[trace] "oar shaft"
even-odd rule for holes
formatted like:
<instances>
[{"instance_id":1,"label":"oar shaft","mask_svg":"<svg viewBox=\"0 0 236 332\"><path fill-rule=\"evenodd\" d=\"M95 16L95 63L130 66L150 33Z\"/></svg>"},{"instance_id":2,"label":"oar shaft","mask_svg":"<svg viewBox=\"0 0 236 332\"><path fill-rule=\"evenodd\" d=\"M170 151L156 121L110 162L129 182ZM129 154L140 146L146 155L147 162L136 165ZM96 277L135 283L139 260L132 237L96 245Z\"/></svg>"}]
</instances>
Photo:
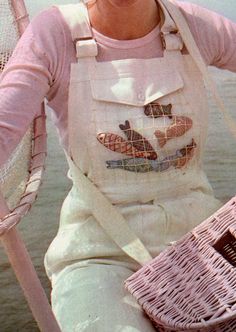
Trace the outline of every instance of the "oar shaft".
<instances>
[{"instance_id":1,"label":"oar shaft","mask_svg":"<svg viewBox=\"0 0 236 332\"><path fill-rule=\"evenodd\" d=\"M13 228L1 237L2 243L9 260L17 278L23 290L25 296L35 319L39 327L40 331L45 332L59 332L61 331L55 318L48 300L39 280L26 248L18 232L15 228Z\"/></svg>"}]
</instances>

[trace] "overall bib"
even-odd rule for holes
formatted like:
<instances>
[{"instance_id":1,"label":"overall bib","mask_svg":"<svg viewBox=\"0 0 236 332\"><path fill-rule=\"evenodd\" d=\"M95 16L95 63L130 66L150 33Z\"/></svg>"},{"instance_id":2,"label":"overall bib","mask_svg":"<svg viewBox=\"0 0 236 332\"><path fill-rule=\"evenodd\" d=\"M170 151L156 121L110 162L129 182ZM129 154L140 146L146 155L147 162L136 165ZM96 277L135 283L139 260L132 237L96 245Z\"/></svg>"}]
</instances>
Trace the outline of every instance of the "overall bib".
<instances>
[{"instance_id":1,"label":"overall bib","mask_svg":"<svg viewBox=\"0 0 236 332\"><path fill-rule=\"evenodd\" d=\"M76 43L78 63L71 65L71 74L69 96L69 151L68 159L71 166L69 175L73 182L73 186L62 206L59 230L45 255L45 268L52 282L52 307L63 331L141 331L146 332L155 330L145 317L139 307L123 289L123 281L140 266L122 250L101 226L92 212L94 201L85 199L87 189L79 182L79 168L93 184L112 204L120 213L153 257L159 254L169 243L178 239L220 207L220 202L214 198L211 187L202 168L202 156L208 127L208 109L206 93L201 73L190 55L181 53L183 42L175 24L161 0L157 0L162 9L162 20L161 31L163 40L164 54L162 58L142 59L128 59L97 63L96 56L98 52L96 42L92 37L87 11L84 4L61 6L59 8L70 26L73 40L80 40Z\"/></svg>"}]
</instances>

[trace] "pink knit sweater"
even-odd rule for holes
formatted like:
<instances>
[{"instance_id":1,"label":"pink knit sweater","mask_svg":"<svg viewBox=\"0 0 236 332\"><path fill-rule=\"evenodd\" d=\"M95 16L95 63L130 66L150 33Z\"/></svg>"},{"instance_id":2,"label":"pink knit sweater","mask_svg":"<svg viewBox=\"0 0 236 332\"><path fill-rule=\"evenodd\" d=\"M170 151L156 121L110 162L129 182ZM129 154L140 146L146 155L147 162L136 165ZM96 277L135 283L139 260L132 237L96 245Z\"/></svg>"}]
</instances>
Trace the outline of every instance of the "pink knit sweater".
<instances>
[{"instance_id":1,"label":"pink knit sweater","mask_svg":"<svg viewBox=\"0 0 236 332\"><path fill-rule=\"evenodd\" d=\"M40 110L40 105L46 95L48 101L48 105L53 109L52 114L55 124L58 129L62 146L67 149L68 143L67 115L68 111L68 93L70 64L76 62L74 46L71 39L69 28L57 8L52 8L42 12L32 21L19 43L0 80L0 166L5 162L25 132L34 117ZM180 7L188 22L193 35L204 59L207 64L226 69L236 72L236 24L217 14L195 5L179 2ZM99 46L98 62L125 58L144 58L161 57L163 52L158 25L152 32L140 39L125 41L113 40L95 31L93 31Z\"/></svg>"}]
</instances>

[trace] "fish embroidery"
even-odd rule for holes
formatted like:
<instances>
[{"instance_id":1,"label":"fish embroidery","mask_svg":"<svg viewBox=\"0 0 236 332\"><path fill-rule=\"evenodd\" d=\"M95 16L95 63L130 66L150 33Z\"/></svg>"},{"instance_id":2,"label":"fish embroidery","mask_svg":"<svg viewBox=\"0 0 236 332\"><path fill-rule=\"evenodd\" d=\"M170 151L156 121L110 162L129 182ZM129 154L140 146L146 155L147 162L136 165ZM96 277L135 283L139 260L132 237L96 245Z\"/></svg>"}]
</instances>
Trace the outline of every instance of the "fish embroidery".
<instances>
[{"instance_id":1,"label":"fish embroidery","mask_svg":"<svg viewBox=\"0 0 236 332\"><path fill-rule=\"evenodd\" d=\"M169 169L171 166L175 168L181 168L187 164L194 155L194 149L197 146L193 138L191 143L180 149L176 150L175 154L168 156L162 159L149 160L142 158L131 158L119 160L114 160L106 161L106 165L108 169L121 169L133 172L144 173L152 171L159 172L163 172Z\"/></svg>"},{"instance_id":2,"label":"fish embroidery","mask_svg":"<svg viewBox=\"0 0 236 332\"><path fill-rule=\"evenodd\" d=\"M184 135L187 131L191 129L192 125L192 121L189 117L183 116L174 116L171 124L164 132L156 129L155 133L154 133L158 140L159 146L162 147L166 144L168 140Z\"/></svg>"},{"instance_id":3,"label":"fish embroidery","mask_svg":"<svg viewBox=\"0 0 236 332\"><path fill-rule=\"evenodd\" d=\"M150 153L150 155L149 159L153 159L153 160L157 159L157 154L152 146L148 140L140 134L134 130L132 130L130 124L128 120L127 121L126 119L125 124L120 124L119 127L124 133L126 136L128 140L137 150L141 151L145 151Z\"/></svg>"},{"instance_id":4,"label":"fish embroidery","mask_svg":"<svg viewBox=\"0 0 236 332\"><path fill-rule=\"evenodd\" d=\"M145 106L144 112L146 116L153 118L163 117L164 116L168 116L171 120L172 116L172 104L164 105L162 105L156 102L153 102Z\"/></svg>"},{"instance_id":5,"label":"fish embroidery","mask_svg":"<svg viewBox=\"0 0 236 332\"><path fill-rule=\"evenodd\" d=\"M152 151L145 151L139 150L133 146L133 144L129 141L127 141L119 135L111 133L99 133L97 136L98 141L106 147L106 148L119 153L125 154L134 158L141 158L154 159L158 158L156 153L154 154L155 151L151 150Z\"/></svg>"},{"instance_id":6,"label":"fish embroidery","mask_svg":"<svg viewBox=\"0 0 236 332\"><path fill-rule=\"evenodd\" d=\"M109 169L121 169L133 172L144 173L152 171L159 172L163 172L167 170L171 167L178 169L183 167L190 161L194 154L194 149L197 146L193 138L191 143L178 150L173 154L161 159L159 158L157 153L149 141L139 133L131 128L130 122L127 119L124 124L120 124L119 127L123 132L127 139L127 140L117 134L106 132L97 134L97 139L103 146L112 151L123 154L132 158L116 160L110 160L106 161L106 167ZM184 135L187 131L191 129L193 122L189 117L183 116L173 116L171 112L172 104L165 105L161 105L157 103L151 103L145 107L144 113L148 116L154 118L168 116L172 121L171 125L167 127L164 131L156 130L154 134L158 140L159 145L161 148L166 144L168 140Z\"/></svg>"},{"instance_id":7,"label":"fish embroidery","mask_svg":"<svg viewBox=\"0 0 236 332\"><path fill-rule=\"evenodd\" d=\"M153 170L152 162L153 161L142 158L129 158L125 159L119 160L114 160L106 161L106 165L108 169L121 169L133 172L144 173L149 172Z\"/></svg>"}]
</instances>

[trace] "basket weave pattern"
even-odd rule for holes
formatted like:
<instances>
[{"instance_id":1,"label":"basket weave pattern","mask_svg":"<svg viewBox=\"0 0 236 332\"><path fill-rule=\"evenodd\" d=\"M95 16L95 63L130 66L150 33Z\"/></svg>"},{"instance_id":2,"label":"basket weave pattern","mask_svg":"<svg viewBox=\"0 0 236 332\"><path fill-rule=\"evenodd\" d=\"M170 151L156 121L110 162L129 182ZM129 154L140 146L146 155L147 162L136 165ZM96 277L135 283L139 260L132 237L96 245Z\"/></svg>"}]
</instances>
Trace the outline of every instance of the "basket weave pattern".
<instances>
[{"instance_id":1,"label":"basket weave pattern","mask_svg":"<svg viewBox=\"0 0 236 332\"><path fill-rule=\"evenodd\" d=\"M127 288L136 298L153 322L158 331L168 332L177 331L194 331L223 332L236 331L236 215L236 196L213 215L207 219L184 237L162 253L128 279L125 284Z\"/></svg>"}]
</instances>

